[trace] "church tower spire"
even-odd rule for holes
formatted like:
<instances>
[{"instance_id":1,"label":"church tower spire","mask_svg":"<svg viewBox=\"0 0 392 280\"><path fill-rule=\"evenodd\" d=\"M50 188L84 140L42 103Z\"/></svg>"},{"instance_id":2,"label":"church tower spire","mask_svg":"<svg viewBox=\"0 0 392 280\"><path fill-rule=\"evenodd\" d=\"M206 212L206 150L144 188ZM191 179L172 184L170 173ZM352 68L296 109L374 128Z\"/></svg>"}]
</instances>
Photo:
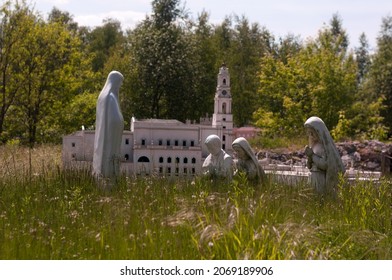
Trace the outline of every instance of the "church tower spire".
<instances>
[{"instance_id":1,"label":"church tower spire","mask_svg":"<svg viewBox=\"0 0 392 280\"><path fill-rule=\"evenodd\" d=\"M232 103L231 91L230 82L230 76L229 71L225 64L223 63L219 70L217 81L217 86L214 101L214 112L213 117L212 126L220 129L221 131L222 148L229 152L232 150L231 145L233 140L233 136L232 132L233 128Z\"/></svg>"}]
</instances>

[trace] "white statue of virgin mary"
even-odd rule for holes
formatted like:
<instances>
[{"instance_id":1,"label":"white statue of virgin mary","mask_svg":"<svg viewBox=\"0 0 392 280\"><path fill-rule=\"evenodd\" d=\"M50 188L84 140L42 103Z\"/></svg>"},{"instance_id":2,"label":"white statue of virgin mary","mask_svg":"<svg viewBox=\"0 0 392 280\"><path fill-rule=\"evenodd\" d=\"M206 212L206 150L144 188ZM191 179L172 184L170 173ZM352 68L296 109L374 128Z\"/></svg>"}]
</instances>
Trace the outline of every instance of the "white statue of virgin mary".
<instances>
[{"instance_id":1,"label":"white statue of virgin mary","mask_svg":"<svg viewBox=\"0 0 392 280\"><path fill-rule=\"evenodd\" d=\"M119 104L119 90L124 78L120 72L116 71L109 72L109 74L105 84L97 100L96 115L96 122L94 148L93 159L93 176L109 178L118 176L120 168L120 150L124 125L124 121Z\"/></svg>"}]
</instances>

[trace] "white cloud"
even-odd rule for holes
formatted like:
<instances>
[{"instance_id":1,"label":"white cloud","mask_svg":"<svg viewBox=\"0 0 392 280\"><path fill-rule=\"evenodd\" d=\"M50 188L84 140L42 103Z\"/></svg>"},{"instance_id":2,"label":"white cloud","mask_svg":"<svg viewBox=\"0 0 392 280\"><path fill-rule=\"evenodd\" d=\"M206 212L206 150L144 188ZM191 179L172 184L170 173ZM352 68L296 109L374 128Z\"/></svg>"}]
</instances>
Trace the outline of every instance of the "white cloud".
<instances>
[{"instance_id":1,"label":"white cloud","mask_svg":"<svg viewBox=\"0 0 392 280\"><path fill-rule=\"evenodd\" d=\"M122 28L126 29L135 27L135 25L144 19L146 15L145 13L132 11L128 10L129 11L113 11L102 13L94 14L78 15L74 17L74 20L80 24L78 25L94 27L102 25L103 20L110 18L115 19L121 22Z\"/></svg>"},{"instance_id":2,"label":"white cloud","mask_svg":"<svg viewBox=\"0 0 392 280\"><path fill-rule=\"evenodd\" d=\"M63 5L69 4L70 2L70 0L36 0L37 4L39 2L43 2L54 6Z\"/></svg>"}]
</instances>

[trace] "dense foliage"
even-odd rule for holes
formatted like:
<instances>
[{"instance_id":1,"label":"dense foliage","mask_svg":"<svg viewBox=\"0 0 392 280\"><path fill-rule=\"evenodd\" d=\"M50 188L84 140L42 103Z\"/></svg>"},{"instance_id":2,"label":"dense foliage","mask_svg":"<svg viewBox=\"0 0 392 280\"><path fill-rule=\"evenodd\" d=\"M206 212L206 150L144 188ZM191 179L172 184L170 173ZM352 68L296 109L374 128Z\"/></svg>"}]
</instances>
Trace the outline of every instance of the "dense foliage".
<instances>
[{"instance_id":1,"label":"dense foliage","mask_svg":"<svg viewBox=\"0 0 392 280\"><path fill-rule=\"evenodd\" d=\"M0 142L16 140L32 146L36 143L60 141L62 135L80 129L82 125L88 128L95 126L95 101L110 70L119 70L125 75L125 79L120 96L122 109L127 127L132 116L139 118L173 118L183 121L188 119L195 120L212 113L217 71L222 62L227 64L231 72L234 122L236 126L255 125L261 127L263 135L274 136L290 136L302 131L303 122L313 114L323 119L336 139L357 137L387 139L392 135L392 121L390 112L392 105L392 16L381 19L381 28L376 50L371 51L365 34L360 35L358 48L350 49L348 37L338 14L333 14L330 23L321 28L317 37L302 41L300 37L290 34L283 38L275 38L273 33L258 24L249 22L246 17L231 16L226 18L219 24L210 23L208 14L204 11L193 20L181 5L180 0L152 0L152 13L131 30L124 30L116 19L106 19L101 26L93 28L78 25L69 13L54 8L46 19L25 1L8 0L0 8Z\"/></svg>"}]
</instances>

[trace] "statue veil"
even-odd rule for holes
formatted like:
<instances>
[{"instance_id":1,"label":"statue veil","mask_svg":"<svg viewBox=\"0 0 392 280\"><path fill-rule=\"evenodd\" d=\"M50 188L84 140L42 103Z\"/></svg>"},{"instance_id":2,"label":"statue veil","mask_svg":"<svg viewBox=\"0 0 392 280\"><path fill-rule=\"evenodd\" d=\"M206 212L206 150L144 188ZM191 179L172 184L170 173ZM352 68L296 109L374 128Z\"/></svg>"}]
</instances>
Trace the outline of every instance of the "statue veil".
<instances>
[{"instance_id":1,"label":"statue veil","mask_svg":"<svg viewBox=\"0 0 392 280\"><path fill-rule=\"evenodd\" d=\"M309 127L313 128L316 132L324 148L326 155L327 159L326 182L326 187L328 192L333 192L338 183L338 173L345 173L345 168L343 164L339 153L329 132L324 122L320 118L313 116L308 119L305 123L305 127Z\"/></svg>"},{"instance_id":2,"label":"statue veil","mask_svg":"<svg viewBox=\"0 0 392 280\"><path fill-rule=\"evenodd\" d=\"M105 84L97 100L96 115L96 122L94 148L93 161L93 174L97 176L112 177L119 174L119 170L120 150L122 137L124 126L124 122L119 103L119 90L123 80L123 76L120 72L112 71L109 74Z\"/></svg>"}]
</instances>

